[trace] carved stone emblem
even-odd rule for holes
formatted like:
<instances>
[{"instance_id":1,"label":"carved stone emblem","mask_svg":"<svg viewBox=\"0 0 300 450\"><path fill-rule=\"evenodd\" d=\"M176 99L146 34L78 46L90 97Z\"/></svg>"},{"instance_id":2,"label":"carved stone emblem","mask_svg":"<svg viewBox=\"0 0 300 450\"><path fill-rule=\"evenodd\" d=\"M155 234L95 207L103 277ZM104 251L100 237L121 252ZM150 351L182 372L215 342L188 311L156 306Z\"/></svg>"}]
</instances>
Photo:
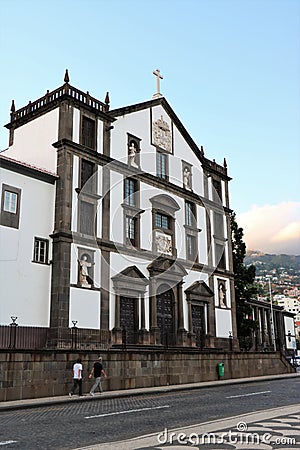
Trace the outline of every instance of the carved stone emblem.
<instances>
[{"instance_id":1,"label":"carved stone emblem","mask_svg":"<svg viewBox=\"0 0 300 450\"><path fill-rule=\"evenodd\" d=\"M155 241L156 247L158 252L161 253L165 254L172 255L172 240L171 236L164 234L165 233L156 232Z\"/></svg>"},{"instance_id":2,"label":"carved stone emblem","mask_svg":"<svg viewBox=\"0 0 300 450\"><path fill-rule=\"evenodd\" d=\"M153 144L168 152L172 152L172 144L171 133L170 128L167 122L163 120L163 116L161 115L160 119L156 120L158 121L153 122Z\"/></svg>"}]
</instances>

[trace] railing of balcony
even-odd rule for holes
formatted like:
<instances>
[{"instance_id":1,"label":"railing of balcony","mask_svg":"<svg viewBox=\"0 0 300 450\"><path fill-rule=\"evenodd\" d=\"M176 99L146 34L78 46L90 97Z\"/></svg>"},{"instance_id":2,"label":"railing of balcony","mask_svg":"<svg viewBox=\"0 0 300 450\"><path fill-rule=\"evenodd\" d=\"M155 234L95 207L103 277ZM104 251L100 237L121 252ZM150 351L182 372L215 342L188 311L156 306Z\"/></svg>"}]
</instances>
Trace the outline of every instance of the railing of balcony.
<instances>
[{"instance_id":1,"label":"railing of balcony","mask_svg":"<svg viewBox=\"0 0 300 450\"><path fill-rule=\"evenodd\" d=\"M102 102L91 96L90 96L89 92L85 93L70 85L67 83L52 92L47 91L47 93L42 97L33 102L29 102L26 106L19 109L15 111L13 109L11 112L11 122L14 122L20 119L24 118L33 113L34 113L58 100L64 96L67 96L85 105L90 107L99 112L104 112L108 110L108 108L106 104Z\"/></svg>"}]
</instances>

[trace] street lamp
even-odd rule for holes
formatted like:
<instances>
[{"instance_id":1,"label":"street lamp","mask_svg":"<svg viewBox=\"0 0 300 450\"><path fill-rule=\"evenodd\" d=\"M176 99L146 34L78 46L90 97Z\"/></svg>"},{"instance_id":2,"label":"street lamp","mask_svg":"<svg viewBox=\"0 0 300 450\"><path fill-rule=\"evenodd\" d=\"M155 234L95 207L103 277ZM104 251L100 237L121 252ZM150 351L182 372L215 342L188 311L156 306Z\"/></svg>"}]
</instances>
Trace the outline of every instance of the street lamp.
<instances>
[{"instance_id":1,"label":"street lamp","mask_svg":"<svg viewBox=\"0 0 300 450\"><path fill-rule=\"evenodd\" d=\"M269 283L269 287L270 301L271 315L270 320L271 318L271 331L273 346L275 352L276 350L276 344L275 335L274 322L273 305L273 300L272 296L271 283L270 278L268 279Z\"/></svg>"}]
</instances>

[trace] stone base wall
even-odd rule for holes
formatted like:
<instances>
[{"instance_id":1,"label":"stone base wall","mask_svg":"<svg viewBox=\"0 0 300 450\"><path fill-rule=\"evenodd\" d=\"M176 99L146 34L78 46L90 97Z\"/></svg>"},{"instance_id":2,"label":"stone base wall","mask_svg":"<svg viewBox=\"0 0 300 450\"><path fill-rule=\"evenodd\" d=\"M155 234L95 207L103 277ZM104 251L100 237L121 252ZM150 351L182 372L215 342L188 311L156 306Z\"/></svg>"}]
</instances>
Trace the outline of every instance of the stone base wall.
<instances>
[{"instance_id":1,"label":"stone base wall","mask_svg":"<svg viewBox=\"0 0 300 450\"><path fill-rule=\"evenodd\" d=\"M191 383L218 380L217 366L220 362L224 363L225 373L223 379L227 379L271 375L295 372L292 367L280 353L203 353L182 350L174 351L137 350L133 351L109 350L101 353L108 378L103 381L104 390L114 390ZM67 395L72 386L72 367L77 358L81 357L83 366L83 392L88 393L93 381L88 379L88 375L98 354L94 352L56 351L27 351L22 352L14 351L8 352L0 351L0 401Z\"/></svg>"}]
</instances>

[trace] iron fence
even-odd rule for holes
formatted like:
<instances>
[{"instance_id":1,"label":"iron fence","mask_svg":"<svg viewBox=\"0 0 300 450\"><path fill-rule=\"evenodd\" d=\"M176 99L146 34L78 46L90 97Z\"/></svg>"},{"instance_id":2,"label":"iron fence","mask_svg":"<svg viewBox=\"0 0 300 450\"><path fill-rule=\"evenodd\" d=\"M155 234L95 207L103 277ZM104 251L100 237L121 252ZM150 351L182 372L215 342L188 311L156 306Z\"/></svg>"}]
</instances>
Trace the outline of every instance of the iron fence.
<instances>
[{"instance_id":1,"label":"iron fence","mask_svg":"<svg viewBox=\"0 0 300 450\"><path fill-rule=\"evenodd\" d=\"M53 329L46 327L30 327L20 326L13 322L11 325L0 325L0 349L33 350L38 350L55 348L60 349L96 350L101 349L107 349L111 344L111 334L109 330L97 330L83 329L75 327L64 329Z\"/></svg>"}]
</instances>

